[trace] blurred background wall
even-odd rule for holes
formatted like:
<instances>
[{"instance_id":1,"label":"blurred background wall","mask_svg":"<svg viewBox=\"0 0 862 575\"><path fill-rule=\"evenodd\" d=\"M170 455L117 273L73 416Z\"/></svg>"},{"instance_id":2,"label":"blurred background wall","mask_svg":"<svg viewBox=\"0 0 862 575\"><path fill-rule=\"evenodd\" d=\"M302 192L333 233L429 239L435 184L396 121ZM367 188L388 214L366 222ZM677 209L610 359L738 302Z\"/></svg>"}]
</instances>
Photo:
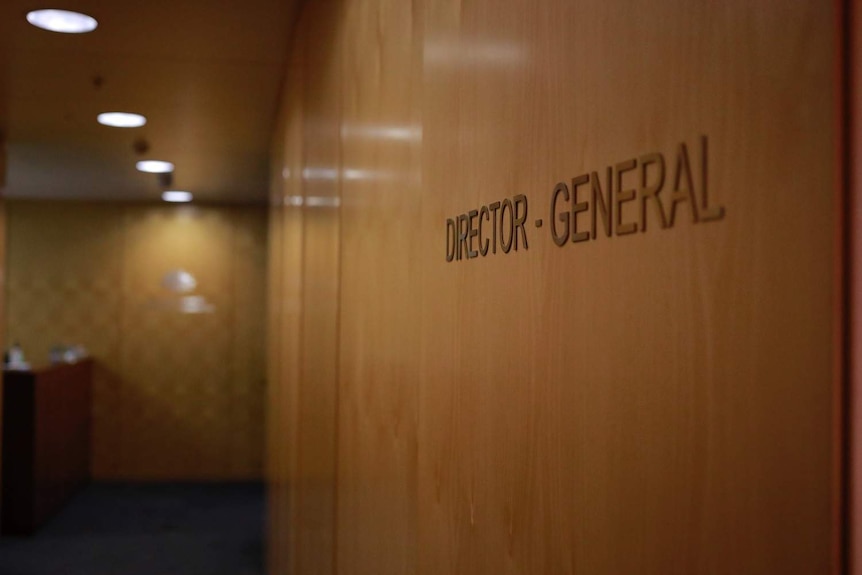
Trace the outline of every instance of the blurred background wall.
<instances>
[{"instance_id":1,"label":"blurred background wall","mask_svg":"<svg viewBox=\"0 0 862 575\"><path fill-rule=\"evenodd\" d=\"M262 476L266 246L266 215L263 209L251 207L185 207L108 203L9 201L8 206L8 267L6 331L10 342L19 342L32 365L46 365L51 346L82 344L96 360L93 404L92 471L96 480L255 480ZM191 274L197 284L187 291L165 288L165 275L181 270Z\"/></svg>"}]
</instances>

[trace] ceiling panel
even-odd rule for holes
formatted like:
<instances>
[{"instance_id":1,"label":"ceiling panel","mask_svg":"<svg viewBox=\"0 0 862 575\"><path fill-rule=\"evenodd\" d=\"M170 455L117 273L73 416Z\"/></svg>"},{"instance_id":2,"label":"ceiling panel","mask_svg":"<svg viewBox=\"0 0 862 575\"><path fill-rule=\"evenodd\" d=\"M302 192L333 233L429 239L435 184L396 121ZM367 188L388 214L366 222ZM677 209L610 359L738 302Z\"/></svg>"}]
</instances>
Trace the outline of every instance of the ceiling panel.
<instances>
[{"instance_id":1,"label":"ceiling panel","mask_svg":"<svg viewBox=\"0 0 862 575\"><path fill-rule=\"evenodd\" d=\"M17 0L4 0L0 8L0 126L7 137L9 163L5 194L10 197L140 200L157 200L163 188L155 175L137 173L133 166L138 159L165 159L177 164L172 187L190 190L201 201L253 202L266 200L268 151L294 11L293 0L157 0L134 2L85 0L64 2L63 8L86 12L99 20L100 27L93 33L81 35L58 34L35 29L23 19L27 11L45 5ZM94 118L102 111L130 111L145 114L149 121L145 127L125 130L100 126Z\"/></svg>"}]
</instances>

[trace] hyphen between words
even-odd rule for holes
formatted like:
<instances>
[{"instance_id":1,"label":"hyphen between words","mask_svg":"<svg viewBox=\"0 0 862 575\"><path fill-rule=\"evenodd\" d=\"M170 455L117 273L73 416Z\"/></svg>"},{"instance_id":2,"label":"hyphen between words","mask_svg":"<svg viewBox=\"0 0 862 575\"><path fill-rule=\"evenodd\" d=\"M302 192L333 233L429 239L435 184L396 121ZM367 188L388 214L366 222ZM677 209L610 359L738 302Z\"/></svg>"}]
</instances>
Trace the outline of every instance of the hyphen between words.
<instances>
[{"instance_id":1,"label":"hyphen between words","mask_svg":"<svg viewBox=\"0 0 862 575\"><path fill-rule=\"evenodd\" d=\"M598 239L601 234L608 237L644 232L655 227L663 229L674 227L678 213L687 215L695 223L721 220L725 214L724 206L710 205L708 194L708 138L702 135L699 142L699 161L693 162L687 144L678 144L670 173L664 155L656 152L625 160L608 167L602 172L591 171L556 185L550 197L549 211L550 221L548 228L554 243L558 246ZM498 254L528 248L527 228L528 204L526 196L521 194L488 204L446 220L446 262ZM535 228L543 227L543 219L535 219Z\"/></svg>"}]
</instances>

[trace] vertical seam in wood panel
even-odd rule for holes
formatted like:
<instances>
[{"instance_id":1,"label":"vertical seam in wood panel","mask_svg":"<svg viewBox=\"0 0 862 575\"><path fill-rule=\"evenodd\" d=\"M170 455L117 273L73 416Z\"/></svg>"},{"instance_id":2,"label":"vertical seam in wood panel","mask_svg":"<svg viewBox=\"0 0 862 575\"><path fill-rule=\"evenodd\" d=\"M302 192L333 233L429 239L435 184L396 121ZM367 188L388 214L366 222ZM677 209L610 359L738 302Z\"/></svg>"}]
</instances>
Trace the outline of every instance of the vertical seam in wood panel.
<instances>
[{"instance_id":1,"label":"vertical seam in wood panel","mask_svg":"<svg viewBox=\"0 0 862 575\"><path fill-rule=\"evenodd\" d=\"M304 371L303 357L301 351L304 311L304 277L305 247L304 234L305 220L302 212L303 208L298 208L300 218L298 223L295 270L299 275L297 287L295 287L296 310L293 328L294 332L295 366L291 374L294 381L284 380L285 390L285 397L290 398L289 411L284 415L293 419L293 427L288 429L289 434L288 441L292 443L291 451L288 455L285 477L288 505L287 528L288 564L291 573L299 573L299 554L296 542L296 537L301 515L297 501L299 500L298 485L301 445L300 439L301 427L298 417L302 378ZM287 223L286 218L282 217L282 233L286 232ZM302 181L300 178L297 193L303 195ZM282 322L283 326L287 321L287 317L283 313ZM285 378L285 373L281 372L278 377ZM302 148L300 154L300 167L302 163ZM287 307L282 299L282 308ZM285 366L283 360L280 365ZM283 242L281 249L284 250ZM286 273L283 269L282 274Z\"/></svg>"},{"instance_id":2,"label":"vertical seam in wood panel","mask_svg":"<svg viewBox=\"0 0 862 575\"><path fill-rule=\"evenodd\" d=\"M841 574L850 573L851 567L852 519L850 513L852 498L852 468L850 459L853 432L851 402L854 392L851 377L851 331L848 318L851 311L852 246L853 236L849 208L853 206L854 196L851 159L853 154L851 97L852 91L852 28L853 0L836 0L834 4L837 37L834 69L836 76L836 104L834 113L837 145L836 157L835 224L835 270L833 314L833 354L834 358L833 389L833 465L834 481L832 506L833 526L832 572Z\"/></svg>"},{"instance_id":3,"label":"vertical seam in wood panel","mask_svg":"<svg viewBox=\"0 0 862 575\"><path fill-rule=\"evenodd\" d=\"M298 479L300 475L301 449L301 426L299 418L304 367L304 356L302 352L305 289L305 207L299 207L298 237L296 249L297 257L295 268L300 275L295 286L295 292L297 311L294 325L295 333L294 344L296 367L292 374L295 379L292 390L289 384L285 390L292 401L293 433L289 439L293 444L288 463L286 480L288 491L288 564L291 574L300 574L300 556L297 543L297 535L301 520L301 516L299 504ZM298 159L299 169L294 177L298 183L296 192L300 197L305 198L304 181L302 177L302 169L305 163L306 153L304 134L305 125L304 114L304 92L299 87L294 98L297 112L288 118L288 125L292 122L298 123L296 130L296 144L299 148ZM290 64L294 79L300 87L304 79L305 35L299 34L295 43L298 54ZM282 210L282 234L286 231L286 222ZM289 139L286 145L291 145ZM282 322L286 321L283 315Z\"/></svg>"},{"instance_id":4,"label":"vertical seam in wood panel","mask_svg":"<svg viewBox=\"0 0 862 575\"><path fill-rule=\"evenodd\" d=\"M270 542L267 552L269 560L269 571L273 573L282 563L280 559L281 553L277 537L281 533L282 517L282 499L285 494L284 477L278 474L284 469L280 455L276 450L275 434L279 420L275 416L280 408L283 382L281 378L281 358L279 352L282 341L281 329L282 325L282 307L279 299L281 291L281 278L283 262L280 249L281 243L281 232L279 228L282 218L278 207L271 207L273 220L268 239L272 252L270 262L269 279L271 292L267 314L270 320L270 339L267 343L269 359L269 375L267 392L268 402L266 425L268 431L266 441L267 472L269 476L267 527Z\"/></svg>"},{"instance_id":5,"label":"vertical seam in wood panel","mask_svg":"<svg viewBox=\"0 0 862 575\"><path fill-rule=\"evenodd\" d=\"M306 262L306 244L307 222L305 216L305 208L304 201L301 210L301 227L299 253L300 260L298 265L301 275L299 289L299 297L297 317L297 352L298 365L296 371L296 387L294 412L296 416L295 451L295 473L293 479L295 521L293 526L297 539L303 522L302 508L298 503L304 494L299 489L301 485L303 453L303 444L302 437L303 426L299 417L302 403L303 389L305 382L306 360L303 348L304 342L305 300ZM296 575L301 573L302 557L297 546L289 550L293 553L295 570ZM304 178L300 177L300 197L306 198L305 182ZM306 162L306 150L303 144L301 152L300 166L304 166ZM302 134L303 143L304 144L304 134Z\"/></svg>"},{"instance_id":6,"label":"vertical seam in wood panel","mask_svg":"<svg viewBox=\"0 0 862 575\"><path fill-rule=\"evenodd\" d=\"M306 266L307 256L306 252L307 220L306 215L307 203L303 201L300 209L299 259L298 266L301 276L299 280L297 324L297 355L298 367L296 371L296 387L294 411L296 416L295 459L294 495L292 501L296 513L293 525L295 546L289 550L293 555L295 568L293 572L298 575L302 573L302 554L299 550L299 535L303 522L303 510L299 502L305 493L301 492L303 472L302 468L303 456L303 425L300 417L306 370L306 359L304 351L306 304L305 299L307 271ZM298 95L300 108L297 115L302 121L298 131L300 149L299 160L299 195L303 200L307 199L306 180L303 174L304 168L307 164L306 125L304 116L306 112L306 92L303 86ZM307 56L305 45L307 41L307 34L303 34L300 44L302 49L297 66L300 71L300 87L306 76L305 68ZM308 20L306 11L302 20Z\"/></svg>"},{"instance_id":7,"label":"vertical seam in wood panel","mask_svg":"<svg viewBox=\"0 0 862 575\"><path fill-rule=\"evenodd\" d=\"M419 508L420 438L422 408L421 399L421 374L418 369L413 378L413 428L412 485L408 488L413 490L409 496L412 502L412 509L408 509L411 524L411 565L414 575L419 572L419 531L420 525ZM418 53L418 74L414 73L411 79L409 116L412 122L418 118L418 125L424 138L425 130L424 122L423 87L425 79L424 57L425 43L425 7L421 0L412 0L411 9L411 49L415 51L411 60L414 65ZM418 182L414 191L414 197L418 207L415 212L421 227L425 196L423 192L424 180L423 165L424 139L419 144L411 143L411 163L418 172ZM411 246L408 255L410 261L414 263L409 271L408 285L419 290L414 301L423 302L424 288L421 275L425 272L421 265L415 265L417 252L421 254L422 239L420 234ZM411 357L414 368L421 365L422 347L422 339L424 335L424 316L420 303L410 319L417 325L412 342Z\"/></svg>"},{"instance_id":8,"label":"vertical seam in wood panel","mask_svg":"<svg viewBox=\"0 0 862 575\"><path fill-rule=\"evenodd\" d=\"M239 222L237 220L240 216L239 211L230 207L228 221L231 233L230 262L228 267L231 280L229 292L231 311L230 316L230 326L231 334L229 378L227 384L228 388L227 417L231 425L235 425L235 395L237 391L239 356L238 342L239 338L238 329L240 325L238 307L238 281L237 272L238 268L237 261L239 256L238 233ZM230 477L233 473L237 473L238 461L232 434L228 434L231 440L226 447L229 455L222 473Z\"/></svg>"},{"instance_id":9,"label":"vertical seam in wood panel","mask_svg":"<svg viewBox=\"0 0 862 575\"><path fill-rule=\"evenodd\" d=\"M121 225L120 234L121 242L120 257L118 306L119 324L116 353L119 371L116 384L121 386L125 384L123 374L127 373L126 359L124 352L125 346L124 342L127 313L127 294L126 290L129 235L130 211L127 207L121 207L120 211L121 215L119 219ZM125 458L120 461L111 457L114 468L111 473L113 479L121 475L128 477ZM117 397L122 397L121 404L121 415L120 420L124 422L128 421L127 412L127 393L117 393ZM126 425L120 425L122 431L116 443L125 442L128 436ZM120 445L120 451L125 454L129 452L126 445ZM110 383L110 377L105 380Z\"/></svg>"},{"instance_id":10,"label":"vertical seam in wood panel","mask_svg":"<svg viewBox=\"0 0 862 575\"><path fill-rule=\"evenodd\" d=\"M332 524L333 540L333 575L338 574L338 531L339 495L340 447L340 416L341 408L340 395L341 337L342 278L342 246L343 236L341 232L342 216L342 189L344 168L343 161L342 137L343 129L343 88L342 83L344 79L344 46L340 41L338 45L338 69L337 73L339 97L337 98L336 117L336 126L338 126L338 137L336 141L336 164L340 170L336 185L337 200L336 229L338 236L336 244L338 251L336 261L335 327L335 375L334 380L335 418L333 492L333 520Z\"/></svg>"}]
</instances>

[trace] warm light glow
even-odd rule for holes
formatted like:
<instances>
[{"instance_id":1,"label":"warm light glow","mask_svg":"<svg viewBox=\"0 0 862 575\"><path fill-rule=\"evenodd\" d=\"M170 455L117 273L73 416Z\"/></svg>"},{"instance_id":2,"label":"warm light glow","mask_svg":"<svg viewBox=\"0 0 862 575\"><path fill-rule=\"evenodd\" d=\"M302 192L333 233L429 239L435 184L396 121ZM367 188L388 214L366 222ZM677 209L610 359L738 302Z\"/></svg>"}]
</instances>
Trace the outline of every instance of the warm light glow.
<instances>
[{"instance_id":1,"label":"warm light glow","mask_svg":"<svg viewBox=\"0 0 862 575\"><path fill-rule=\"evenodd\" d=\"M162 195L162 199L167 202L191 202L193 197L192 194L186 191L165 191Z\"/></svg>"},{"instance_id":2,"label":"warm light glow","mask_svg":"<svg viewBox=\"0 0 862 575\"><path fill-rule=\"evenodd\" d=\"M333 168L305 167L302 171L302 178L306 180L336 180L339 175L339 170Z\"/></svg>"},{"instance_id":3,"label":"warm light glow","mask_svg":"<svg viewBox=\"0 0 862 575\"><path fill-rule=\"evenodd\" d=\"M310 196L305 198L305 205L308 207L329 207L334 208L340 206L340 198L336 197L330 197Z\"/></svg>"},{"instance_id":4,"label":"warm light glow","mask_svg":"<svg viewBox=\"0 0 862 575\"><path fill-rule=\"evenodd\" d=\"M417 142L422 140L422 127L410 125L356 125L344 124L341 131L343 136L347 138L355 137L364 139L397 141L402 142Z\"/></svg>"},{"instance_id":5,"label":"warm light glow","mask_svg":"<svg viewBox=\"0 0 862 575\"><path fill-rule=\"evenodd\" d=\"M288 196L283 199L284 206L300 207L305 206L312 208L335 208L341 206L340 198L336 197L310 196L305 198L301 196Z\"/></svg>"},{"instance_id":6,"label":"warm light glow","mask_svg":"<svg viewBox=\"0 0 862 575\"><path fill-rule=\"evenodd\" d=\"M194 291L198 284L196 278L188 271L181 269L175 269L168 272L163 276L161 284L163 288L169 291L180 294Z\"/></svg>"},{"instance_id":7,"label":"warm light glow","mask_svg":"<svg viewBox=\"0 0 862 575\"><path fill-rule=\"evenodd\" d=\"M151 173L169 173L174 171L174 165L170 162L154 160L146 160L137 162L136 166L139 171Z\"/></svg>"},{"instance_id":8,"label":"warm light glow","mask_svg":"<svg viewBox=\"0 0 862 575\"><path fill-rule=\"evenodd\" d=\"M424 47L423 54L426 63L440 65L475 66L506 66L526 64L529 60L529 54L525 47L519 44L503 41L463 41L459 42L427 42Z\"/></svg>"},{"instance_id":9,"label":"warm light glow","mask_svg":"<svg viewBox=\"0 0 862 575\"><path fill-rule=\"evenodd\" d=\"M208 302L204 296L184 296L180 301L179 311L182 313L190 314L213 313L215 310L215 306Z\"/></svg>"},{"instance_id":10,"label":"warm light glow","mask_svg":"<svg viewBox=\"0 0 862 575\"><path fill-rule=\"evenodd\" d=\"M139 114L120 112L106 112L98 115L97 119L100 124L113 127L130 128L139 127L144 125L148 122L145 117Z\"/></svg>"},{"instance_id":11,"label":"warm light glow","mask_svg":"<svg viewBox=\"0 0 862 575\"><path fill-rule=\"evenodd\" d=\"M44 9L29 12L26 17L29 23L41 29L62 33L84 33L94 31L98 25L97 21L93 18L85 14L70 11L53 9Z\"/></svg>"}]
</instances>

